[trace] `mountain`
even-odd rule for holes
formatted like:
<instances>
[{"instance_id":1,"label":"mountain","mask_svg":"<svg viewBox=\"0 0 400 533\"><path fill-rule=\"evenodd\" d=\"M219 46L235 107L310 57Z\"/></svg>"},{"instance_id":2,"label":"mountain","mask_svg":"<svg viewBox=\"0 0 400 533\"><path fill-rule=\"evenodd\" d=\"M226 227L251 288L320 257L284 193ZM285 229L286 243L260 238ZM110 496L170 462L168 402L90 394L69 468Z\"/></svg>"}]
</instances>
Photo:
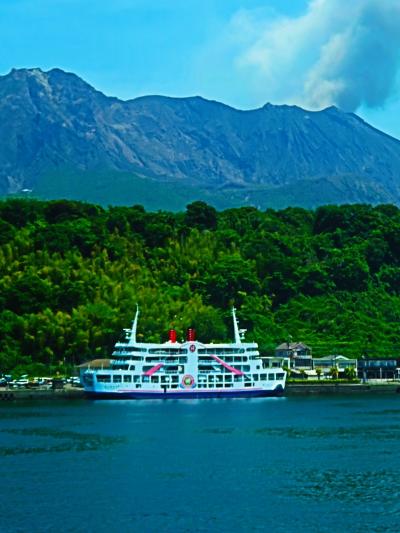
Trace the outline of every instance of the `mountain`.
<instances>
[{"instance_id":1,"label":"mountain","mask_svg":"<svg viewBox=\"0 0 400 533\"><path fill-rule=\"evenodd\" d=\"M311 207L323 203L363 202L400 204L400 142L370 126L357 116L332 107L318 112L306 111L298 107L266 105L260 109L240 111L223 104L198 97L182 98L148 96L126 101L106 96L75 75L56 68L45 73L39 69L13 69L9 74L0 77L0 195L31 191L36 196L77 198L104 203L141 203L154 208L180 208L193 199L203 199L219 207L250 204L262 207L296 205Z\"/></svg>"}]
</instances>

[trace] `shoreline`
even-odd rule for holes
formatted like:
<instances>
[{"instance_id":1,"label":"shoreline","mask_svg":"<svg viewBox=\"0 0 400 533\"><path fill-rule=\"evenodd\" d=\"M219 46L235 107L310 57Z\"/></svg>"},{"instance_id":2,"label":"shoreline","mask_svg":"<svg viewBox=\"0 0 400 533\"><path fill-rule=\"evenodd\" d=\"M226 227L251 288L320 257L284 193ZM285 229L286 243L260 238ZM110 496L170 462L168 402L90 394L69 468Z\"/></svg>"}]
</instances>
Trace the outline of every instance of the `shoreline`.
<instances>
[{"instance_id":1,"label":"shoreline","mask_svg":"<svg viewBox=\"0 0 400 533\"><path fill-rule=\"evenodd\" d=\"M368 383L331 383L319 384L295 383L291 382L286 384L285 391L285 396L298 395L305 395L340 394L350 394L361 393L365 394L369 393L390 394L400 394L400 382Z\"/></svg>"},{"instance_id":2,"label":"shoreline","mask_svg":"<svg viewBox=\"0 0 400 533\"><path fill-rule=\"evenodd\" d=\"M9 401L46 400L64 400L68 399L73 400L77 400L85 398L85 394L83 388L74 388L57 389L16 389L10 388L0 389L0 403Z\"/></svg>"},{"instance_id":3,"label":"shoreline","mask_svg":"<svg viewBox=\"0 0 400 533\"><path fill-rule=\"evenodd\" d=\"M351 383L318 384L296 383L286 383L284 396L289 396L304 395L347 394L351 395L359 393L366 394L400 394L400 382L370 383L361 383L357 384ZM83 388L78 388L70 387L56 390L49 389L0 389L0 402L40 400L80 400L86 397Z\"/></svg>"}]
</instances>

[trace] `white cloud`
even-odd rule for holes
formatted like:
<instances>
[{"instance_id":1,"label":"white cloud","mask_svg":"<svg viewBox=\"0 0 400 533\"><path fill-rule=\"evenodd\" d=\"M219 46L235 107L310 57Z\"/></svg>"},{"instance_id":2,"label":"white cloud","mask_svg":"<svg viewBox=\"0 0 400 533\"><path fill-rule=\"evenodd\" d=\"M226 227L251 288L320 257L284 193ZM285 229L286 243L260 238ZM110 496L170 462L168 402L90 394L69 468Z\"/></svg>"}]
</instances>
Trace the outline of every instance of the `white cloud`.
<instances>
[{"instance_id":1,"label":"white cloud","mask_svg":"<svg viewBox=\"0 0 400 533\"><path fill-rule=\"evenodd\" d=\"M266 98L295 103L314 109L334 105L353 111L362 105L372 107L383 105L395 89L400 62L400 0L314 0L309 2L307 10L303 15L295 18L282 17L261 21L247 11L239 11L232 20L230 27L232 36L246 34L246 43L236 58L236 67L245 73L260 93L264 91Z\"/></svg>"}]
</instances>

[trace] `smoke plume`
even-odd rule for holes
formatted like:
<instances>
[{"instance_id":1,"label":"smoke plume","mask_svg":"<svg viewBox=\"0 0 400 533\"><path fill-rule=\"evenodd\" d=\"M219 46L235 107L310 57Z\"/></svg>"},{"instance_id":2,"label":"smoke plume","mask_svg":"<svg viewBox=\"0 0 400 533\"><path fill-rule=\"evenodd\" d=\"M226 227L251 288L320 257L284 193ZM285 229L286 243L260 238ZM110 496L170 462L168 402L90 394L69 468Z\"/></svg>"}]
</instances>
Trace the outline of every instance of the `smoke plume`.
<instances>
[{"instance_id":1,"label":"smoke plume","mask_svg":"<svg viewBox=\"0 0 400 533\"><path fill-rule=\"evenodd\" d=\"M267 90L272 91L284 88L285 98L315 110L334 104L347 111L354 111L362 105L369 107L380 107L395 92L400 64L400 0L314 0L309 3L306 14L296 18L279 18L261 25L257 22L252 26L251 43L241 54L236 63L254 73ZM240 27L240 19L249 31L249 14L242 12L236 17L235 28Z\"/></svg>"}]
</instances>

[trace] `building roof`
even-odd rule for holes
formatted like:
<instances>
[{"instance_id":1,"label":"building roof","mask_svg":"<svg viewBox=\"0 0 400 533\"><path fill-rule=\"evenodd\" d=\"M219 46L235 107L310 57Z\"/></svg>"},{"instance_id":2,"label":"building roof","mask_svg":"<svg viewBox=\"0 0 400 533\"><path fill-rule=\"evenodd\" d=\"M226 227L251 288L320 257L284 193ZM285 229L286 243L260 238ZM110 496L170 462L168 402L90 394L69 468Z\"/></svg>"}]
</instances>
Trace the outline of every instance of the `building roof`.
<instances>
[{"instance_id":1,"label":"building roof","mask_svg":"<svg viewBox=\"0 0 400 533\"><path fill-rule=\"evenodd\" d=\"M305 344L301 342L285 342L276 347L276 350L293 350L293 351L302 349L306 349L310 350L311 348Z\"/></svg>"},{"instance_id":2,"label":"building roof","mask_svg":"<svg viewBox=\"0 0 400 533\"><path fill-rule=\"evenodd\" d=\"M343 360L350 361L357 360L354 358L349 358L342 355L328 355L326 356L321 357L317 358L314 358L315 361L331 361L335 360L335 361L339 360Z\"/></svg>"}]
</instances>

